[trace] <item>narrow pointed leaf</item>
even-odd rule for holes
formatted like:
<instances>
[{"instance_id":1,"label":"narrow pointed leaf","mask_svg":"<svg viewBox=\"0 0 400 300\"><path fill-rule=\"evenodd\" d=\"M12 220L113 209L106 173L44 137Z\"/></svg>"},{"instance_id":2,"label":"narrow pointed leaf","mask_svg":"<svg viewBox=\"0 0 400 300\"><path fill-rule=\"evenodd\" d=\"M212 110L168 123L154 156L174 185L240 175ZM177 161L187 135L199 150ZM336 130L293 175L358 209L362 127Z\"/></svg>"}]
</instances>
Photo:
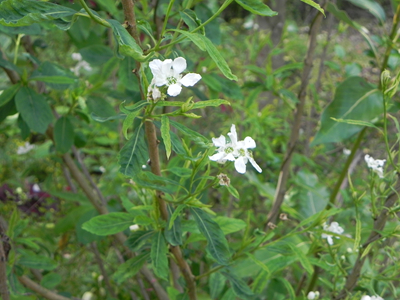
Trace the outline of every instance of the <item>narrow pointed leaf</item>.
<instances>
[{"instance_id":1,"label":"narrow pointed leaf","mask_svg":"<svg viewBox=\"0 0 400 300\"><path fill-rule=\"evenodd\" d=\"M153 237L152 241L151 252L150 254L154 271L154 272L158 277L168 281L168 271L169 273L168 264L168 251L167 247L162 231L158 231Z\"/></svg>"},{"instance_id":2,"label":"narrow pointed leaf","mask_svg":"<svg viewBox=\"0 0 400 300\"><path fill-rule=\"evenodd\" d=\"M211 219L209 215L201 209L192 207L190 210L191 213L194 217L197 225L201 233L204 235L208 242L207 249L212 257L221 265L227 265L230 260L230 253L228 244L223 232L217 223Z\"/></svg>"},{"instance_id":3,"label":"narrow pointed leaf","mask_svg":"<svg viewBox=\"0 0 400 300\"><path fill-rule=\"evenodd\" d=\"M171 144L170 129L169 120L168 116L163 115L161 119L161 135L165 146L167 159L169 159L171 152Z\"/></svg>"},{"instance_id":4,"label":"narrow pointed leaf","mask_svg":"<svg viewBox=\"0 0 400 300\"><path fill-rule=\"evenodd\" d=\"M182 133L187 136L197 144L207 149L210 143L210 140L209 140L202 135L197 132L194 131L179 123L172 120L170 120L170 124L180 131Z\"/></svg>"},{"instance_id":5,"label":"narrow pointed leaf","mask_svg":"<svg viewBox=\"0 0 400 300\"><path fill-rule=\"evenodd\" d=\"M56 150L63 154L69 151L71 148L74 142L74 129L72 124L67 116L63 116L56 121L54 128L54 137L56 148Z\"/></svg>"},{"instance_id":6,"label":"narrow pointed leaf","mask_svg":"<svg viewBox=\"0 0 400 300\"><path fill-rule=\"evenodd\" d=\"M318 10L325 16L324 10L320 7L320 5L311 0L300 0L303 2L317 9Z\"/></svg>"},{"instance_id":7,"label":"narrow pointed leaf","mask_svg":"<svg viewBox=\"0 0 400 300\"><path fill-rule=\"evenodd\" d=\"M195 109L209 107L209 106L216 107L222 105L222 104L226 105L230 105L230 102L226 100L220 99L212 99L214 100L199 101L195 103L194 104L191 109Z\"/></svg>"},{"instance_id":8,"label":"narrow pointed leaf","mask_svg":"<svg viewBox=\"0 0 400 300\"><path fill-rule=\"evenodd\" d=\"M146 164L148 159L148 152L143 130L141 126L136 129L134 133L128 142L124 146L120 151L119 158L120 172L127 176L134 176L139 174L142 170L142 166Z\"/></svg>"},{"instance_id":9,"label":"narrow pointed leaf","mask_svg":"<svg viewBox=\"0 0 400 300\"><path fill-rule=\"evenodd\" d=\"M125 119L123 123L122 131L124 136L127 140L129 139L128 136L128 129L131 127L133 127L133 122L136 117L141 113L141 110L137 110L128 114Z\"/></svg>"},{"instance_id":10,"label":"narrow pointed leaf","mask_svg":"<svg viewBox=\"0 0 400 300\"><path fill-rule=\"evenodd\" d=\"M149 230L145 231L138 231L132 232L124 244L129 247L132 251L137 251L141 245L142 245L155 234L155 231Z\"/></svg>"},{"instance_id":11,"label":"narrow pointed leaf","mask_svg":"<svg viewBox=\"0 0 400 300\"><path fill-rule=\"evenodd\" d=\"M53 118L52 112L46 100L43 95L37 93L33 90L27 87L22 87L17 93L15 97L15 101L17 109L21 114L24 120L28 125L31 130L40 133L44 134L46 132L48 125L52 122Z\"/></svg>"},{"instance_id":12,"label":"narrow pointed leaf","mask_svg":"<svg viewBox=\"0 0 400 300\"><path fill-rule=\"evenodd\" d=\"M129 213L117 212L113 212L106 215L100 215L93 218L83 224L82 227L85 230L97 235L104 236L114 234L125 230L129 228L129 226L133 224L133 217Z\"/></svg>"},{"instance_id":13,"label":"narrow pointed leaf","mask_svg":"<svg viewBox=\"0 0 400 300\"><path fill-rule=\"evenodd\" d=\"M377 2L373 0L346 0L352 3L354 5L364 9L368 11L379 20L382 24L386 21L386 17L385 12L381 5Z\"/></svg>"},{"instance_id":14,"label":"narrow pointed leaf","mask_svg":"<svg viewBox=\"0 0 400 300\"><path fill-rule=\"evenodd\" d=\"M237 3L245 9L253 13L258 15L272 17L278 15L278 13L272 10L260 0L236 0Z\"/></svg>"},{"instance_id":15,"label":"narrow pointed leaf","mask_svg":"<svg viewBox=\"0 0 400 300\"><path fill-rule=\"evenodd\" d=\"M234 292L240 299L244 299L244 300L248 299L252 299L254 295L252 291L246 283L241 279L231 272L223 271L222 270L221 274L226 277L229 281L232 287Z\"/></svg>"},{"instance_id":16,"label":"narrow pointed leaf","mask_svg":"<svg viewBox=\"0 0 400 300\"><path fill-rule=\"evenodd\" d=\"M120 265L119 264L117 271L112 275L113 279L117 284L121 284L127 280L128 279L136 275L149 258L150 254L148 253L143 253L139 255L128 260L124 263Z\"/></svg>"},{"instance_id":17,"label":"narrow pointed leaf","mask_svg":"<svg viewBox=\"0 0 400 300\"><path fill-rule=\"evenodd\" d=\"M224 75L229 79L237 81L237 77L232 73L227 63L224 58L218 50L214 45L207 37L197 33L192 33L187 31L179 30L172 30L178 32L190 39L199 49L203 51L207 51L210 56Z\"/></svg>"},{"instance_id":18,"label":"narrow pointed leaf","mask_svg":"<svg viewBox=\"0 0 400 300\"><path fill-rule=\"evenodd\" d=\"M186 24L187 25L188 25L190 31L192 31L196 28L202 24L201 20L198 18L195 12L189 9L185 9L185 10L179 12L181 17ZM204 26L201 31L201 32L204 36L205 32Z\"/></svg>"},{"instance_id":19,"label":"narrow pointed leaf","mask_svg":"<svg viewBox=\"0 0 400 300\"><path fill-rule=\"evenodd\" d=\"M179 216L179 214L175 214L174 219L175 220L171 220L171 218L174 213L173 208L169 205L167 205L167 207L169 215L169 224L172 224L172 226L167 226L169 227L165 228L164 234L166 239L171 245L175 246L182 245L182 235L181 220Z\"/></svg>"}]
</instances>

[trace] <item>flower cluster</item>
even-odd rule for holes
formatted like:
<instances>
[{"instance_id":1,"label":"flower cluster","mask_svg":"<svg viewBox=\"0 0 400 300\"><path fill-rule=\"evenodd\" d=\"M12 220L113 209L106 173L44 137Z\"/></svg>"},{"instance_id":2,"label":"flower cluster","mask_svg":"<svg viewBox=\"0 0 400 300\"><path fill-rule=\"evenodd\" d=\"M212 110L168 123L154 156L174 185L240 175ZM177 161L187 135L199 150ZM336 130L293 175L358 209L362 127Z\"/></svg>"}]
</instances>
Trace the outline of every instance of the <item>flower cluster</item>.
<instances>
[{"instance_id":1,"label":"flower cluster","mask_svg":"<svg viewBox=\"0 0 400 300\"><path fill-rule=\"evenodd\" d=\"M214 138L212 139L214 146L218 147L217 153L209 157L210 160L223 164L227 161L234 161L235 168L239 173L244 174L246 171L246 165L249 160L252 165L259 173L263 172L253 158L251 150L248 150L256 147L256 143L251 137L247 137L242 141L238 141L238 139L235 125L234 124L231 126L231 130L228 134L230 140L228 143L226 139L222 134L219 138Z\"/></svg>"},{"instance_id":2,"label":"flower cluster","mask_svg":"<svg viewBox=\"0 0 400 300\"><path fill-rule=\"evenodd\" d=\"M70 69L73 73L74 71L75 76L79 76L80 73L79 72L81 68L85 69L87 71L91 71L92 69L88 62L84 61L80 53L72 53L72 59L78 62L76 66L75 67Z\"/></svg>"},{"instance_id":3,"label":"flower cluster","mask_svg":"<svg viewBox=\"0 0 400 300\"><path fill-rule=\"evenodd\" d=\"M333 222L328 226L325 222L323 225L323 230L331 232L339 235L343 233L344 231L345 230L341 227L339 225L337 222ZM323 238L326 238L329 245L333 245L333 241L332 237L334 236L324 233L320 236ZM340 238L336 236L335 236L338 240Z\"/></svg>"},{"instance_id":4,"label":"flower cluster","mask_svg":"<svg viewBox=\"0 0 400 300\"><path fill-rule=\"evenodd\" d=\"M369 168L370 168L374 171L373 172L377 173L380 178L382 178L384 177L383 172L383 167L386 161L387 160L380 160L378 159L376 160L369 155L365 155L365 160Z\"/></svg>"},{"instance_id":5,"label":"flower cluster","mask_svg":"<svg viewBox=\"0 0 400 300\"><path fill-rule=\"evenodd\" d=\"M163 61L156 59L150 62L149 66L153 75L153 78L149 86L148 97L150 97L149 93L153 94L151 96L155 101L161 97L161 93L158 88L162 86L168 86L167 94L171 96L175 96L179 95L182 89L182 85L189 87L195 85L201 78L200 74L193 73L189 73L182 77L181 73L185 70L187 66L186 61L183 57L179 57L174 60L168 59Z\"/></svg>"},{"instance_id":6,"label":"flower cluster","mask_svg":"<svg viewBox=\"0 0 400 300\"><path fill-rule=\"evenodd\" d=\"M25 142L24 146L19 146L17 150L17 154L20 155L25 154L29 152L36 147L35 146L35 145L30 144L29 142Z\"/></svg>"},{"instance_id":7,"label":"flower cluster","mask_svg":"<svg viewBox=\"0 0 400 300\"><path fill-rule=\"evenodd\" d=\"M384 300L382 297L378 296L371 296L365 295L360 299L363 300Z\"/></svg>"},{"instance_id":8,"label":"flower cluster","mask_svg":"<svg viewBox=\"0 0 400 300\"><path fill-rule=\"evenodd\" d=\"M309 300L313 300L318 299L319 295L320 295L319 291L310 291L307 296L307 299Z\"/></svg>"}]
</instances>

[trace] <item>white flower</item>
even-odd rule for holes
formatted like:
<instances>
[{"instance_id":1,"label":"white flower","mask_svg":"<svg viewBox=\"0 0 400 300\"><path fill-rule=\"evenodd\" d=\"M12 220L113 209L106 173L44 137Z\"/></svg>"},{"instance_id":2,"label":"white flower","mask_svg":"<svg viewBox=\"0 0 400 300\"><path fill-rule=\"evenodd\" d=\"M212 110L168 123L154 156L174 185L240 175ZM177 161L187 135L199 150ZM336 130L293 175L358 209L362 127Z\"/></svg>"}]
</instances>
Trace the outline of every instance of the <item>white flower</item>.
<instances>
[{"instance_id":1,"label":"white flower","mask_svg":"<svg viewBox=\"0 0 400 300\"><path fill-rule=\"evenodd\" d=\"M312 291L308 293L307 298L307 299L311 300L318 299L319 295L320 295L318 291L312 292L314 291Z\"/></svg>"},{"instance_id":2,"label":"white flower","mask_svg":"<svg viewBox=\"0 0 400 300\"><path fill-rule=\"evenodd\" d=\"M91 71L92 69L89 64L89 63L83 60L81 54L79 53L72 53L72 59L79 62L77 64L74 68L69 69L73 72L74 72L75 76L79 76L80 73L79 72L81 68L83 68L87 71Z\"/></svg>"},{"instance_id":3,"label":"white flower","mask_svg":"<svg viewBox=\"0 0 400 300\"><path fill-rule=\"evenodd\" d=\"M155 85L159 87L166 85L168 86L167 94L171 96L175 96L179 95L182 89L181 84L187 87L195 85L201 78L200 74L193 73L189 73L182 77L181 73L185 70L187 66L186 61L183 57L179 57L174 60L167 59L163 61L156 59L150 62L149 66L152 72Z\"/></svg>"},{"instance_id":4,"label":"white flower","mask_svg":"<svg viewBox=\"0 0 400 300\"><path fill-rule=\"evenodd\" d=\"M360 299L363 300L385 300L379 296L371 296L365 295Z\"/></svg>"},{"instance_id":5,"label":"white flower","mask_svg":"<svg viewBox=\"0 0 400 300\"><path fill-rule=\"evenodd\" d=\"M41 191L41 190L38 184L34 184L32 187L32 191L37 193Z\"/></svg>"},{"instance_id":6,"label":"white flower","mask_svg":"<svg viewBox=\"0 0 400 300\"><path fill-rule=\"evenodd\" d=\"M343 154L347 156L349 156L351 154L351 150L346 148L343 149Z\"/></svg>"},{"instance_id":7,"label":"white flower","mask_svg":"<svg viewBox=\"0 0 400 300\"><path fill-rule=\"evenodd\" d=\"M133 225L132 225L129 227L130 231L135 231L139 230L139 225L135 224Z\"/></svg>"},{"instance_id":8,"label":"white flower","mask_svg":"<svg viewBox=\"0 0 400 300\"><path fill-rule=\"evenodd\" d=\"M17 150L17 154L20 155L28 153L30 151L35 148L35 145L31 145L29 142L25 142L24 146L19 146Z\"/></svg>"},{"instance_id":9,"label":"white flower","mask_svg":"<svg viewBox=\"0 0 400 300\"><path fill-rule=\"evenodd\" d=\"M333 222L328 226L325 222L323 225L323 229L326 231L341 235L344 231L344 230L342 227L341 228L337 222ZM333 242L332 235L331 235L324 233L320 236L323 238L326 238L328 243L333 246ZM338 240L340 238L336 236L335 236Z\"/></svg>"},{"instance_id":10,"label":"white flower","mask_svg":"<svg viewBox=\"0 0 400 300\"><path fill-rule=\"evenodd\" d=\"M82 297L82 300L90 300L94 299L93 296L94 296L93 293L89 292L85 292Z\"/></svg>"},{"instance_id":11,"label":"white flower","mask_svg":"<svg viewBox=\"0 0 400 300\"><path fill-rule=\"evenodd\" d=\"M370 155L365 155L365 160L369 168L370 168L376 173L377 173L380 178L383 178L383 167L386 161L387 160L382 160L376 159L378 160L373 159Z\"/></svg>"},{"instance_id":12,"label":"white flower","mask_svg":"<svg viewBox=\"0 0 400 300\"><path fill-rule=\"evenodd\" d=\"M155 84L155 80L154 77L148 87L147 99L149 100L153 99L154 101L158 101L161 97L162 95L160 91L156 85Z\"/></svg>"},{"instance_id":13,"label":"white flower","mask_svg":"<svg viewBox=\"0 0 400 300\"><path fill-rule=\"evenodd\" d=\"M236 129L234 123L231 127L231 130L228 135L231 141L227 143L225 136L222 135L218 138L212 138L214 146L219 147L217 150L217 153L209 157L210 160L215 161L222 164L228 160L230 161L234 161L235 168L239 173L244 174L246 171L246 165L248 160L259 173L263 172L253 158L251 150L248 150L256 147L256 143L251 137L247 137L242 141L238 141Z\"/></svg>"}]
</instances>

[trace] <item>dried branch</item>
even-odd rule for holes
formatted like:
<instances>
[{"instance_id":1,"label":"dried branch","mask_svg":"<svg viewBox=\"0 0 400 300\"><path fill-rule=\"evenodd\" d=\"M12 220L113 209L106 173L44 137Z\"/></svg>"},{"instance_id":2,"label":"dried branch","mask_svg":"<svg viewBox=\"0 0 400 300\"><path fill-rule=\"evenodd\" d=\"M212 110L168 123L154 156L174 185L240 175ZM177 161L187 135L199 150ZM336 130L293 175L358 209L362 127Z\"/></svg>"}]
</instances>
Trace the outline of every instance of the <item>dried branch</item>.
<instances>
[{"instance_id":1,"label":"dried branch","mask_svg":"<svg viewBox=\"0 0 400 300\"><path fill-rule=\"evenodd\" d=\"M68 300L70 299L60 295L59 295L43 287L36 283L26 276L20 276L22 277L18 277L18 280L26 287L45 298L51 300Z\"/></svg>"},{"instance_id":2,"label":"dried branch","mask_svg":"<svg viewBox=\"0 0 400 300\"><path fill-rule=\"evenodd\" d=\"M291 135L288 143L287 148L280 172L273 206L268 216L266 223L267 224L271 222L275 224L279 214L281 205L282 205L286 191L286 187L290 171L291 161L296 145L298 141L300 128L303 115L306 98L309 79L313 66L313 58L317 43L317 37L321 24L323 16L319 11L310 29L310 33L308 51L304 62L304 66L301 81L301 86L298 95L299 102L297 104L294 122L292 128ZM265 230L268 230L267 226Z\"/></svg>"}]
</instances>

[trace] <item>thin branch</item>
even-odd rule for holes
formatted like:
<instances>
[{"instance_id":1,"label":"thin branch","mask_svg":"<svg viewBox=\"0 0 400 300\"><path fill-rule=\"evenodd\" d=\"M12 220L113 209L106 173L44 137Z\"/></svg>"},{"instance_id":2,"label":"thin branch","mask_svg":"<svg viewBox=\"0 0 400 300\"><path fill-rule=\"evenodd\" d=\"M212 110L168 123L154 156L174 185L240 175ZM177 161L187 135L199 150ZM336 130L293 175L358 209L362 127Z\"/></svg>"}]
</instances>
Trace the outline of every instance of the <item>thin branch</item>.
<instances>
[{"instance_id":1,"label":"thin branch","mask_svg":"<svg viewBox=\"0 0 400 300\"><path fill-rule=\"evenodd\" d=\"M98 250L97 244L95 242L91 242L91 247L95 256L96 261L99 267L100 271L102 275L106 286L109 293L113 298L117 298L117 297L110 283L108 275L105 269L103 261Z\"/></svg>"},{"instance_id":2,"label":"thin branch","mask_svg":"<svg viewBox=\"0 0 400 300\"><path fill-rule=\"evenodd\" d=\"M4 250L3 243L3 238L5 235L5 230L1 224L0 225L0 295L3 300L9 300L10 298L7 283L7 276L6 271L7 259L6 254Z\"/></svg>"},{"instance_id":3,"label":"thin branch","mask_svg":"<svg viewBox=\"0 0 400 300\"><path fill-rule=\"evenodd\" d=\"M60 295L59 295L43 287L36 283L26 276L24 275L25 276L18 277L18 280L26 287L43 297L50 300L68 300L70 299Z\"/></svg>"},{"instance_id":4,"label":"thin branch","mask_svg":"<svg viewBox=\"0 0 400 300\"><path fill-rule=\"evenodd\" d=\"M287 149L280 172L273 206L268 216L266 224L270 222L275 223L279 215L281 205L282 205L286 191L286 187L290 171L291 161L296 145L298 141L300 128L303 115L306 98L309 79L313 66L313 58L317 43L317 37L321 24L323 16L319 11L312 25L311 24L308 51L304 63L304 67L301 79L301 86L298 95L299 101L296 108L295 118L290 138L287 147Z\"/></svg>"}]
</instances>

